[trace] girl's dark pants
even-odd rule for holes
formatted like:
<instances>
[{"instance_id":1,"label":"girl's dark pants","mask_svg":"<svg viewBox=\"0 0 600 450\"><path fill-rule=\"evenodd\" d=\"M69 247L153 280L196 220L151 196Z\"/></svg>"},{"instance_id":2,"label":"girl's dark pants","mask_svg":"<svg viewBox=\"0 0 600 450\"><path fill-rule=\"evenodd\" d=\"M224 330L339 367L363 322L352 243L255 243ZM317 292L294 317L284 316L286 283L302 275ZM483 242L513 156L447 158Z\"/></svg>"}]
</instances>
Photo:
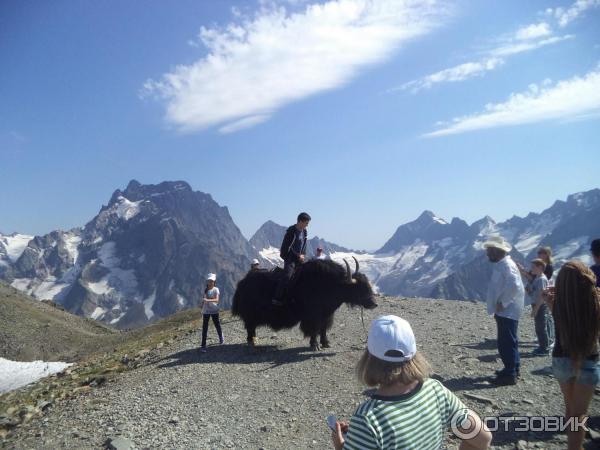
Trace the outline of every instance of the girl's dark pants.
<instances>
[{"instance_id":1,"label":"girl's dark pants","mask_svg":"<svg viewBox=\"0 0 600 450\"><path fill-rule=\"evenodd\" d=\"M206 341L209 323L209 319L212 318L214 324L220 341L223 341L223 337L218 313L213 314L203 314L202 338L201 347L206 347Z\"/></svg>"}]
</instances>

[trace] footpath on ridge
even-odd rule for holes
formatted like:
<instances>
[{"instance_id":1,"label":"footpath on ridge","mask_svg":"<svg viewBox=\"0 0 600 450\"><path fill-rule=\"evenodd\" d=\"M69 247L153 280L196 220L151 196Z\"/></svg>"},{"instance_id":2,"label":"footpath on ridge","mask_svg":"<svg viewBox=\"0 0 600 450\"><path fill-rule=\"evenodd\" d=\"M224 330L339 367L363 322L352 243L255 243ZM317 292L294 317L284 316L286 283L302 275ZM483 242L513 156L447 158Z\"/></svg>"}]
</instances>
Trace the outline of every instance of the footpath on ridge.
<instances>
[{"instance_id":1,"label":"footpath on ridge","mask_svg":"<svg viewBox=\"0 0 600 450\"><path fill-rule=\"evenodd\" d=\"M312 353L298 329L276 332L263 328L258 330L259 346L254 349L247 348L242 321L225 314L223 321L226 344L218 347L216 333L211 323L208 353L198 353L199 333L186 334L158 350L147 362L73 398L54 404L41 416L19 426L2 442L2 448L96 449L105 447L108 440L117 448L220 449L224 448L269 450L293 448L332 449L325 417L332 413L347 420L364 397L365 386L359 385L354 376L354 367L366 344L366 330L361 321L361 309L343 306L337 311L330 337L332 348ZM495 343L495 324L481 303L381 297L375 310L363 312L365 328L378 315L396 314L410 321L416 335L418 348L430 362L438 378L470 407L487 416L561 416L564 412L562 394L550 371L551 357L532 357L531 352L536 346L532 320L524 314L520 327L523 379L515 386L495 387L487 381L500 366ZM527 448L563 449L567 443L564 433L508 431L494 432L493 449ZM600 413L600 396L597 392L590 407L591 424L597 430ZM448 433L448 448L455 448L458 441ZM585 448L599 448L588 436Z\"/></svg>"}]
</instances>

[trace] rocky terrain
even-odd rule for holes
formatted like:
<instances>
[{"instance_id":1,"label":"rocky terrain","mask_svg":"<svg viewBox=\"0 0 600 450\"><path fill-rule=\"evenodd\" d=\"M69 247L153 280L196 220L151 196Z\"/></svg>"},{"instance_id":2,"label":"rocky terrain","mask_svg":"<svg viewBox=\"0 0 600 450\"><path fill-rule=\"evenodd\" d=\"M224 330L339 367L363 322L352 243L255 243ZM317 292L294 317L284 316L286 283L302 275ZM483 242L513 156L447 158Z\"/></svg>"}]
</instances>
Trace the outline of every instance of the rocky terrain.
<instances>
[{"instance_id":1,"label":"rocky terrain","mask_svg":"<svg viewBox=\"0 0 600 450\"><path fill-rule=\"evenodd\" d=\"M138 347L120 348L78 365L66 375L53 377L0 398L0 428L16 414L28 418L5 433L2 449L91 449L102 448L245 449L330 448L330 435L324 419L331 412L348 419L363 396L363 387L354 379L353 368L365 346L366 334L370 320L381 314L393 313L410 320L420 349L430 361L439 379L471 408L485 415L562 415L563 403L558 385L549 372L550 357L532 357L531 352L535 347L532 321L524 317L520 328L523 378L517 386L493 387L487 380L500 365L495 347L495 324L479 303L381 297L377 309L364 312L364 328L361 319L361 310L341 307L329 336L333 347L317 353L311 352L297 329L275 333L267 329L259 329L260 346L252 350L245 345L245 333L240 321L224 313L223 322L226 344L218 346L214 328L210 328L208 353L198 354L197 316L177 323L156 343L140 342ZM493 444L496 449L529 448L561 449L565 447L565 436L560 433L519 433L509 430L495 432ZM591 425L599 429L600 395L596 395L590 407ZM35 399L54 391L63 393L48 402L26 406ZM586 449L597 448L597 442L587 438ZM448 435L448 447L455 448L457 441Z\"/></svg>"}]
</instances>

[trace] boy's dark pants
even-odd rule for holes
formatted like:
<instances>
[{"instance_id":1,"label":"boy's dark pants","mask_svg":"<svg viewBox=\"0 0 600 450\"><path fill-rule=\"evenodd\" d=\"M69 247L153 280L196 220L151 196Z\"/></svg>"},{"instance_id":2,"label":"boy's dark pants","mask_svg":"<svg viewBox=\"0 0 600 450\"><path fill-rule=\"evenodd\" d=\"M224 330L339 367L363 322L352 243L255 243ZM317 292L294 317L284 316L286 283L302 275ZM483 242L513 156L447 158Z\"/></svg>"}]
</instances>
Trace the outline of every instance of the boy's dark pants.
<instances>
[{"instance_id":1,"label":"boy's dark pants","mask_svg":"<svg viewBox=\"0 0 600 450\"><path fill-rule=\"evenodd\" d=\"M296 262L287 259L284 263L284 267L283 272L279 278L274 299L281 301L284 299L282 299L285 289L289 282L292 277L296 267Z\"/></svg>"},{"instance_id":2,"label":"boy's dark pants","mask_svg":"<svg viewBox=\"0 0 600 450\"><path fill-rule=\"evenodd\" d=\"M218 336L221 342L223 339L223 337L218 313L214 314L203 314L202 338L201 347L206 347L207 331L208 331L209 319L212 317L213 322L217 331Z\"/></svg>"},{"instance_id":3,"label":"boy's dark pants","mask_svg":"<svg viewBox=\"0 0 600 450\"><path fill-rule=\"evenodd\" d=\"M545 303L540 306L534 319L535 325L535 331L537 336L540 349L547 351L549 348L550 341L552 334L552 330L549 328L552 326L551 317L547 306Z\"/></svg>"}]
</instances>

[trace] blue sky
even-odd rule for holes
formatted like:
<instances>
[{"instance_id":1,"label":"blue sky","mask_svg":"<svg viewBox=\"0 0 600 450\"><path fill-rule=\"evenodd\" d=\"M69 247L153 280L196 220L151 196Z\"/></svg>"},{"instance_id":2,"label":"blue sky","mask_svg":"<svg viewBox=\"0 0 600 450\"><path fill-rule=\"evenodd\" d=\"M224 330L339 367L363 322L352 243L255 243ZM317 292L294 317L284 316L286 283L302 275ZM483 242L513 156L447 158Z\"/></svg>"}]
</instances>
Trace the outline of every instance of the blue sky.
<instances>
[{"instance_id":1,"label":"blue sky","mask_svg":"<svg viewBox=\"0 0 600 450\"><path fill-rule=\"evenodd\" d=\"M540 210L571 193L600 187L594 163L600 152L600 0L443 2L431 0L249 1L184 1L170 2L66 1L41 2L8 0L0 5L0 231L36 234L83 225L94 216L114 191L134 179L144 183L183 179L227 207L245 236L249 237L267 218L288 225L302 209L312 214L311 233L352 248L379 248L400 224L415 219L425 208L448 220L456 215L470 222L488 214L498 221Z\"/></svg>"}]
</instances>

